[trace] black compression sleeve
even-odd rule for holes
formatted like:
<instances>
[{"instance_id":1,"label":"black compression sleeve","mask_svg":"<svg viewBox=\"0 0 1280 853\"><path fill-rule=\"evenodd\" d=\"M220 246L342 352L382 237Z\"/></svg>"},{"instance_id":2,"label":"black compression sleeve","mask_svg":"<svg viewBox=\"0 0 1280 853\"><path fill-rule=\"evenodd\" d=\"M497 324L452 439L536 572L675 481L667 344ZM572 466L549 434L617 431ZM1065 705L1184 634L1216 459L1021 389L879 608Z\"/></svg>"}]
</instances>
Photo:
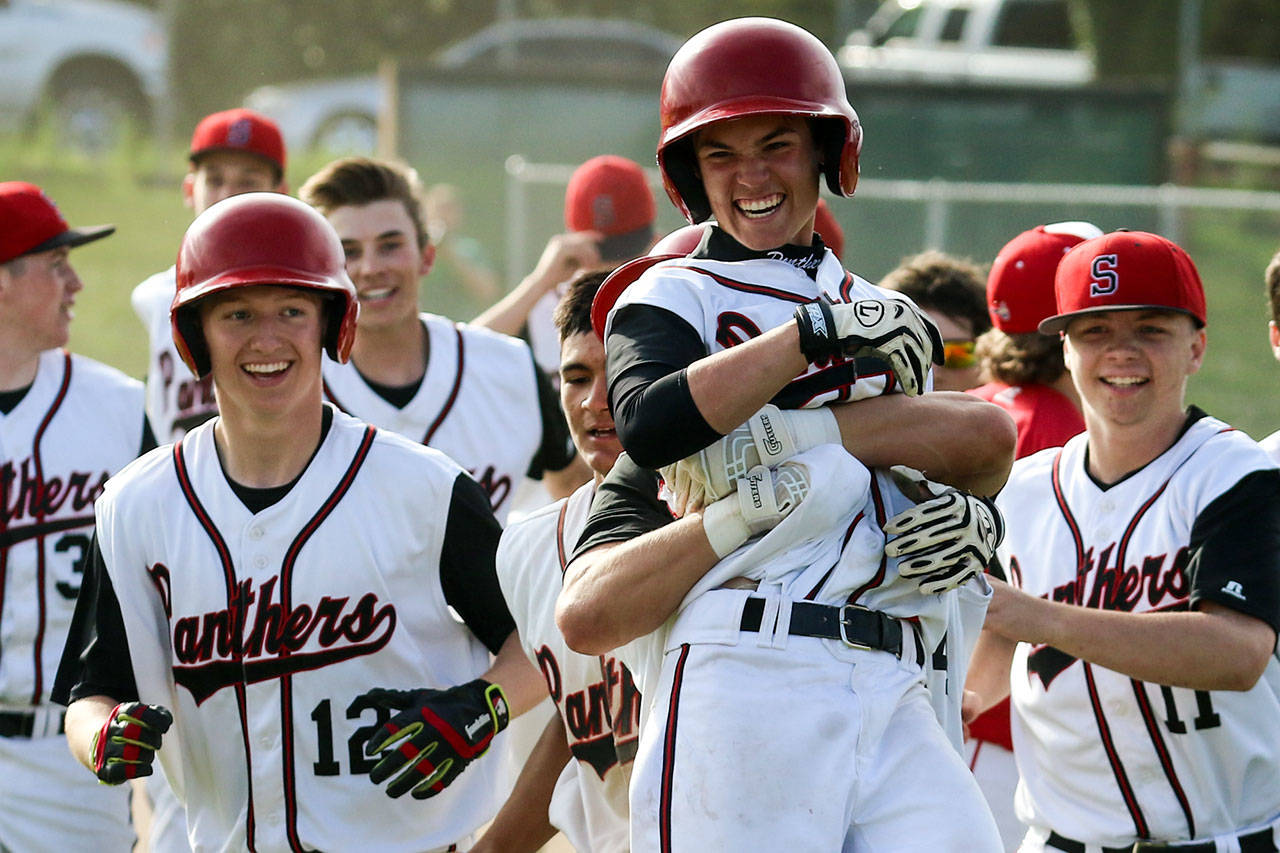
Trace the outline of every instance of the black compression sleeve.
<instances>
[{"instance_id":1,"label":"black compression sleeve","mask_svg":"<svg viewBox=\"0 0 1280 853\"><path fill-rule=\"evenodd\" d=\"M545 471L558 471L569 465L577 454L558 396L549 379L540 367L534 364L533 369L536 379L542 431L542 442L531 462L527 473L530 478L540 479Z\"/></svg>"},{"instance_id":2,"label":"black compression sleeve","mask_svg":"<svg viewBox=\"0 0 1280 853\"><path fill-rule=\"evenodd\" d=\"M460 474L454 483L440 559L439 576L445 599L477 638L495 655L516 626L501 592L495 569L495 558L501 527L494 517L485 491L466 474Z\"/></svg>"},{"instance_id":3,"label":"black compression sleeve","mask_svg":"<svg viewBox=\"0 0 1280 853\"><path fill-rule=\"evenodd\" d=\"M74 700L93 695L106 695L122 702L139 698L120 608L95 535L71 624L51 693L51 701L68 706Z\"/></svg>"},{"instance_id":4,"label":"black compression sleeve","mask_svg":"<svg viewBox=\"0 0 1280 853\"><path fill-rule=\"evenodd\" d=\"M610 404L620 442L638 465L654 469L687 457L722 437L704 419L689 391L685 368L708 354L697 332L681 317L664 309L646 305L626 305L614 314L606 344Z\"/></svg>"},{"instance_id":5,"label":"black compression sleeve","mask_svg":"<svg viewBox=\"0 0 1280 853\"><path fill-rule=\"evenodd\" d=\"M624 452L619 457L610 473L598 487L585 526L573 553L574 558L598 545L628 540L671 523L674 519L668 507L658 497L660 481L655 471L638 467Z\"/></svg>"},{"instance_id":6,"label":"black compression sleeve","mask_svg":"<svg viewBox=\"0 0 1280 853\"><path fill-rule=\"evenodd\" d=\"M1260 619L1280 633L1280 470L1266 469L1252 472L1205 507L1192 526L1189 547L1190 558L1185 571L1192 584L1191 605L1207 600Z\"/></svg>"}]
</instances>

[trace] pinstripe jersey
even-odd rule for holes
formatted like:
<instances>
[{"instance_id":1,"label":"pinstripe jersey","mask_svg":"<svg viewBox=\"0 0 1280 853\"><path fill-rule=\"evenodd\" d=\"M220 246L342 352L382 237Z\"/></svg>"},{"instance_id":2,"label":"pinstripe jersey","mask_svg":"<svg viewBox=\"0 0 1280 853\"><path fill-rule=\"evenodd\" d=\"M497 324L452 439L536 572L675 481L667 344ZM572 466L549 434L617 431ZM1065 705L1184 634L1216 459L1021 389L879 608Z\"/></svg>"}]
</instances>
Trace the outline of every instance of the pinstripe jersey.
<instances>
[{"instance_id":1,"label":"pinstripe jersey","mask_svg":"<svg viewBox=\"0 0 1280 853\"><path fill-rule=\"evenodd\" d=\"M1073 658L1052 647L1018 644L1011 677L1014 751L1021 777L1016 802L1021 820L1087 842L1113 846L1144 838L1183 840L1231 833L1265 823L1280 814L1280 662L1273 654L1260 681L1249 691L1202 691L1147 683ZM1221 421L1192 410L1191 423L1170 449L1144 467L1104 489L1085 472L1086 434L1018 461L998 501L1009 530L999 552L1013 582L1031 594L1079 606L1139 613L1178 610L1209 600L1280 627L1280 476L1259 446Z\"/></svg>"}]
</instances>

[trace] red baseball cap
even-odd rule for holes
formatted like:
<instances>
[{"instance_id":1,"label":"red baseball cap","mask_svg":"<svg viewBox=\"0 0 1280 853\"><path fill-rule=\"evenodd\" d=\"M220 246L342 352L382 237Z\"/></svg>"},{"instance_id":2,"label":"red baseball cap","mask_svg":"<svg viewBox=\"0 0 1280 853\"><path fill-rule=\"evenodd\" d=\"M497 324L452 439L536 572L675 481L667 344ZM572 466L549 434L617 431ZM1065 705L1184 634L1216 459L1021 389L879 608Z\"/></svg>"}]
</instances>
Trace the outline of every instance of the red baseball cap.
<instances>
[{"instance_id":1,"label":"red baseball cap","mask_svg":"<svg viewBox=\"0 0 1280 853\"><path fill-rule=\"evenodd\" d=\"M70 228L54 203L39 187L25 181L0 182L0 264L22 256L66 246L75 247L107 236L114 232L115 225L101 225L84 228Z\"/></svg>"},{"instance_id":2,"label":"red baseball cap","mask_svg":"<svg viewBox=\"0 0 1280 853\"><path fill-rule=\"evenodd\" d=\"M842 228L838 222L824 199L820 197L817 202L814 229L822 239L824 243L838 258L842 258L844 246L844 236Z\"/></svg>"},{"instance_id":3,"label":"red baseball cap","mask_svg":"<svg viewBox=\"0 0 1280 853\"><path fill-rule=\"evenodd\" d=\"M238 108L210 114L199 122L191 139L189 159L197 164L201 156L209 152L221 150L244 151L262 157L278 169L282 176L286 165L286 151L282 135L277 125L270 119L249 109Z\"/></svg>"},{"instance_id":4,"label":"red baseball cap","mask_svg":"<svg viewBox=\"0 0 1280 853\"><path fill-rule=\"evenodd\" d=\"M1193 262L1183 249L1161 236L1141 231L1118 231L1083 242L1071 249L1058 266L1055 279L1057 314L1039 323L1039 331L1046 334L1061 333L1075 316L1108 311L1152 309L1182 312L1192 317L1198 327L1206 325L1206 306L1202 283Z\"/></svg>"},{"instance_id":5,"label":"red baseball cap","mask_svg":"<svg viewBox=\"0 0 1280 853\"><path fill-rule=\"evenodd\" d=\"M1102 236L1103 231L1088 222L1072 221L1040 226L1019 234L1002 248L993 263L987 281L987 308L993 325L1007 334L1035 333L1041 320L1057 313L1054 278L1059 262L1075 246L1087 239Z\"/></svg>"},{"instance_id":6,"label":"red baseball cap","mask_svg":"<svg viewBox=\"0 0 1280 853\"><path fill-rule=\"evenodd\" d=\"M606 236L599 247L603 260L627 260L647 252L652 241L656 209L654 197L644 170L634 161L615 155L601 155L587 161L575 170L568 184L565 201L565 224L570 231L599 231Z\"/></svg>"}]
</instances>

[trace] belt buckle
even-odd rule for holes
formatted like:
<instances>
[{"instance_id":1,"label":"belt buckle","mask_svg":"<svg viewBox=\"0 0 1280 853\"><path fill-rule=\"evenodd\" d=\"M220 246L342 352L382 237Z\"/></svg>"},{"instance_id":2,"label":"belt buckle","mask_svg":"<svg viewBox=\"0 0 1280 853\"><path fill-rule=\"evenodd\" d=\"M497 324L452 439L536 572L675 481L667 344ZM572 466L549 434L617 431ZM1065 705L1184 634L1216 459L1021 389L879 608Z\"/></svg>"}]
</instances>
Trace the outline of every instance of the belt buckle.
<instances>
[{"instance_id":1,"label":"belt buckle","mask_svg":"<svg viewBox=\"0 0 1280 853\"><path fill-rule=\"evenodd\" d=\"M841 607L839 619L839 636L842 643L848 647L863 650L876 650L875 646L850 639L847 635L845 613L849 610L859 610L871 613L871 609L862 605L850 603Z\"/></svg>"}]
</instances>

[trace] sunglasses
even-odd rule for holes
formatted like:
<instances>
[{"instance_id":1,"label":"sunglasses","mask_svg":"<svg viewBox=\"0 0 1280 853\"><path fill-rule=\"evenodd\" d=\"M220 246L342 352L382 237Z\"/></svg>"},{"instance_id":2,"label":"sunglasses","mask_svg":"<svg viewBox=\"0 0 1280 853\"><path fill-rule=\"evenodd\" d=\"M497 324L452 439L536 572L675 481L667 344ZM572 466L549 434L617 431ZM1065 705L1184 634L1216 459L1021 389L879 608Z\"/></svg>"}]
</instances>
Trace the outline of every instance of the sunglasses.
<instances>
[{"instance_id":1,"label":"sunglasses","mask_svg":"<svg viewBox=\"0 0 1280 853\"><path fill-rule=\"evenodd\" d=\"M976 364L975 345L975 340L952 339L943 341L944 355L944 367L954 369L963 369L972 367Z\"/></svg>"}]
</instances>

